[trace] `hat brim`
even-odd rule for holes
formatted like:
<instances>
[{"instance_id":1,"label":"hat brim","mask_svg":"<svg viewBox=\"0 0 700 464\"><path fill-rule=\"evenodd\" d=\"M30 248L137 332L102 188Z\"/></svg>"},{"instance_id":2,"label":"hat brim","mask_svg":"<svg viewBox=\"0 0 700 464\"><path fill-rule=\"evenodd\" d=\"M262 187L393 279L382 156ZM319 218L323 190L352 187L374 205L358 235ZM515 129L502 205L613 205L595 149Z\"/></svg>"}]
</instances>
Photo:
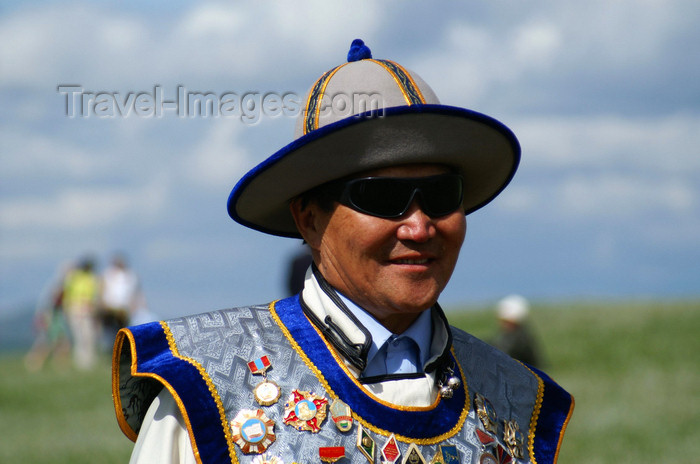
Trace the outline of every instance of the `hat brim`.
<instances>
[{"instance_id":1,"label":"hat brim","mask_svg":"<svg viewBox=\"0 0 700 464\"><path fill-rule=\"evenodd\" d=\"M502 191L513 177L520 160L520 146L514 134L500 122L483 114L462 108L440 105L414 105L382 109L380 113L353 116L322 127L299 138L281 149L247 173L234 187L228 199L228 212L231 218L242 225L273 235L300 238L289 208L290 200L312 188L332 180L368 170L405 164L424 163L444 164L456 168L463 177L465 186L463 203L466 215L488 203Z\"/></svg>"}]
</instances>

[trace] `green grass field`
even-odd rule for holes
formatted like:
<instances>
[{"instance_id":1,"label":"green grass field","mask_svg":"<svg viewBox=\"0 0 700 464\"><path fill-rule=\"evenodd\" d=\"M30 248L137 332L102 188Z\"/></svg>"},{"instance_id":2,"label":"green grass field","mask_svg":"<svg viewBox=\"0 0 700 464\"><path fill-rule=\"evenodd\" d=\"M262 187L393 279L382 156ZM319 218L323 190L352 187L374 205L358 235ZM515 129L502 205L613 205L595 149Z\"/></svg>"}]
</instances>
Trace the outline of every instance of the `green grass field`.
<instances>
[{"instance_id":1,"label":"green grass field","mask_svg":"<svg viewBox=\"0 0 700 464\"><path fill-rule=\"evenodd\" d=\"M533 323L545 349L548 364L545 370L576 397L576 408L560 454L559 463L616 463L652 464L697 461L700 451L700 302L683 303L639 303L542 305L533 307ZM127 463L132 443L119 432L111 401L110 372L107 362L94 372L86 373L49 366L43 372L29 373L24 368L20 354L0 354L0 463ZM447 314L454 324L484 339L492 336L496 321L491 311L472 310Z\"/></svg>"}]
</instances>

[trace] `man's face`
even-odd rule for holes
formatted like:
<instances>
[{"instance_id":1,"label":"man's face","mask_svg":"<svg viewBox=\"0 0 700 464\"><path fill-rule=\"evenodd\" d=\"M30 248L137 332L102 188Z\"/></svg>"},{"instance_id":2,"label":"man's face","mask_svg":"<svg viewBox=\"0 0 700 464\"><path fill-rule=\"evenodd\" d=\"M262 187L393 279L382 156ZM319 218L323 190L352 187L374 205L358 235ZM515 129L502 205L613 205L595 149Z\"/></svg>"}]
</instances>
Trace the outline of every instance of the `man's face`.
<instances>
[{"instance_id":1,"label":"man's face","mask_svg":"<svg viewBox=\"0 0 700 464\"><path fill-rule=\"evenodd\" d=\"M315 261L324 278L340 292L371 313L390 330L399 333L406 329L419 313L433 305L449 280L454 269L466 230L466 219L462 208L443 217L432 218L425 214L415 200L403 217L386 219L364 214L337 203L331 212L326 212L312 202L303 212L297 202L291 206L299 229L313 251ZM407 177L420 177L446 173L447 169L438 165L409 165L380 169L363 173L362 176Z\"/></svg>"}]
</instances>

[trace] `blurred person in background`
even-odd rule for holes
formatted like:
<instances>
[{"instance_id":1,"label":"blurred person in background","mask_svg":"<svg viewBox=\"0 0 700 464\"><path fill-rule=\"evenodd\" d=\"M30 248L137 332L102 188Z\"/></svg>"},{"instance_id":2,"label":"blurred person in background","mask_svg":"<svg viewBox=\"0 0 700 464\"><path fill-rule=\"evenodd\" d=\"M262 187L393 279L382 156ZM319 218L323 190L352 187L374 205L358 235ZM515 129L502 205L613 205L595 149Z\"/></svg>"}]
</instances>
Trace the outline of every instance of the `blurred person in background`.
<instances>
[{"instance_id":1,"label":"blurred person in background","mask_svg":"<svg viewBox=\"0 0 700 464\"><path fill-rule=\"evenodd\" d=\"M42 369L47 361L54 359L60 363L64 363L70 356L70 336L64 311L64 288L66 276L72 271L72 264L67 263L59 267L55 277L51 279L47 287L41 294L38 300L37 308L33 319L34 329L36 333L35 341L24 359L26 368L30 371L37 371Z\"/></svg>"},{"instance_id":2,"label":"blurred person in background","mask_svg":"<svg viewBox=\"0 0 700 464\"><path fill-rule=\"evenodd\" d=\"M504 352L515 359L535 367L541 368L543 364L541 349L529 323L530 307L529 302L523 297L519 295L510 295L499 301L497 305L497 315L499 323L499 332L492 341L492 345Z\"/></svg>"},{"instance_id":3,"label":"blurred person in background","mask_svg":"<svg viewBox=\"0 0 700 464\"><path fill-rule=\"evenodd\" d=\"M123 254L119 253L114 255L111 264L103 271L101 279L101 292L99 316L105 344L111 349L118 330L127 326L136 313L143 305L139 281L134 271L130 269Z\"/></svg>"},{"instance_id":4,"label":"blurred person in background","mask_svg":"<svg viewBox=\"0 0 700 464\"><path fill-rule=\"evenodd\" d=\"M99 298L99 279L95 272L95 259L89 256L82 259L76 268L70 271L66 277L63 289L63 306L68 322L72 339L74 364L79 369L84 370L91 369L95 365L97 354L98 323L96 315Z\"/></svg>"}]
</instances>

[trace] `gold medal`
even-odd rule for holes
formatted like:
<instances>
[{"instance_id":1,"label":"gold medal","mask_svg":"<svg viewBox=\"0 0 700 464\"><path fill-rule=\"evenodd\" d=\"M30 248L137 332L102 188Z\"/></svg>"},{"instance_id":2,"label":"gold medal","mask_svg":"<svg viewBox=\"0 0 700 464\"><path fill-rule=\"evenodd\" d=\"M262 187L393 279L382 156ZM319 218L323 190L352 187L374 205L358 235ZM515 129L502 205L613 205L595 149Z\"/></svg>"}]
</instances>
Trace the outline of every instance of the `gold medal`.
<instances>
[{"instance_id":1,"label":"gold medal","mask_svg":"<svg viewBox=\"0 0 700 464\"><path fill-rule=\"evenodd\" d=\"M281 395L281 388L274 382L266 379L254 388L253 393L256 400L261 406L269 406L275 404L279 399Z\"/></svg>"},{"instance_id":2,"label":"gold medal","mask_svg":"<svg viewBox=\"0 0 700 464\"><path fill-rule=\"evenodd\" d=\"M294 389L290 395L285 407L285 411L283 421L285 424L296 428L300 431L304 430L316 433L320 431L320 427L325 419L327 414L326 410L328 403L327 399L305 391L301 391Z\"/></svg>"},{"instance_id":3,"label":"gold medal","mask_svg":"<svg viewBox=\"0 0 700 464\"><path fill-rule=\"evenodd\" d=\"M281 458L274 456L272 456L266 453L266 454L258 456L257 456L253 459L252 464L284 464L284 462Z\"/></svg>"},{"instance_id":4,"label":"gold medal","mask_svg":"<svg viewBox=\"0 0 700 464\"><path fill-rule=\"evenodd\" d=\"M402 460L402 464L426 464L426 462L420 451L415 443L411 443L411 444L406 452L404 459Z\"/></svg>"},{"instance_id":5,"label":"gold medal","mask_svg":"<svg viewBox=\"0 0 700 464\"><path fill-rule=\"evenodd\" d=\"M241 449L246 454L258 454L262 453L275 441L274 426L274 422L267 417L261 409L253 410L244 409L240 411L230 423L233 440Z\"/></svg>"},{"instance_id":6,"label":"gold medal","mask_svg":"<svg viewBox=\"0 0 700 464\"><path fill-rule=\"evenodd\" d=\"M510 455L517 459L523 459L523 436L519 429L518 423L513 420L508 421L504 421L504 442Z\"/></svg>"},{"instance_id":7,"label":"gold medal","mask_svg":"<svg viewBox=\"0 0 700 464\"><path fill-rule=\"evenodd\" d=\"M493 434L497 434L497 416L495 410L489 401L482 395L477 392L474 399L476 413L485 429Z\"/></svg>"},{"instance_id":8,"label":"gold medal","mask_svg":"<svg viewBox=\"0 0 700 464\"><path fill-rule=\"evenodd\" d=\"M360 424L358 428L357 442L356 445L371 464L374 464L376 449L376 443L369 434L365 430Z\"/></svg>"},{"instance_id":9,"label":"gold medal","mask_svg":"<svg viewBox=\"0 0 700 464\"><path fill-rule=\"evenodd\" d=\"M336 426L340 431L345 432L351 430L353 423L352 413L350 407L340 399L335 399L330 406L331 417Z\"/></svg>"},{"instance_id":10,"label":"gold medal","mask_svg":"<svg viewBox=\"0 0 700 464\"><path fill-rule=\"evenodd\" d=\"M248 363L248 366L252 374L261 374L263 377L263 381L254 388L253 393L256 400L261 406L270 406L276 403L279 399L281 395L281 390L278 384L267 379L267 370L272 367L268 356L265 355Z\"/></svg>"}]
</instances>

